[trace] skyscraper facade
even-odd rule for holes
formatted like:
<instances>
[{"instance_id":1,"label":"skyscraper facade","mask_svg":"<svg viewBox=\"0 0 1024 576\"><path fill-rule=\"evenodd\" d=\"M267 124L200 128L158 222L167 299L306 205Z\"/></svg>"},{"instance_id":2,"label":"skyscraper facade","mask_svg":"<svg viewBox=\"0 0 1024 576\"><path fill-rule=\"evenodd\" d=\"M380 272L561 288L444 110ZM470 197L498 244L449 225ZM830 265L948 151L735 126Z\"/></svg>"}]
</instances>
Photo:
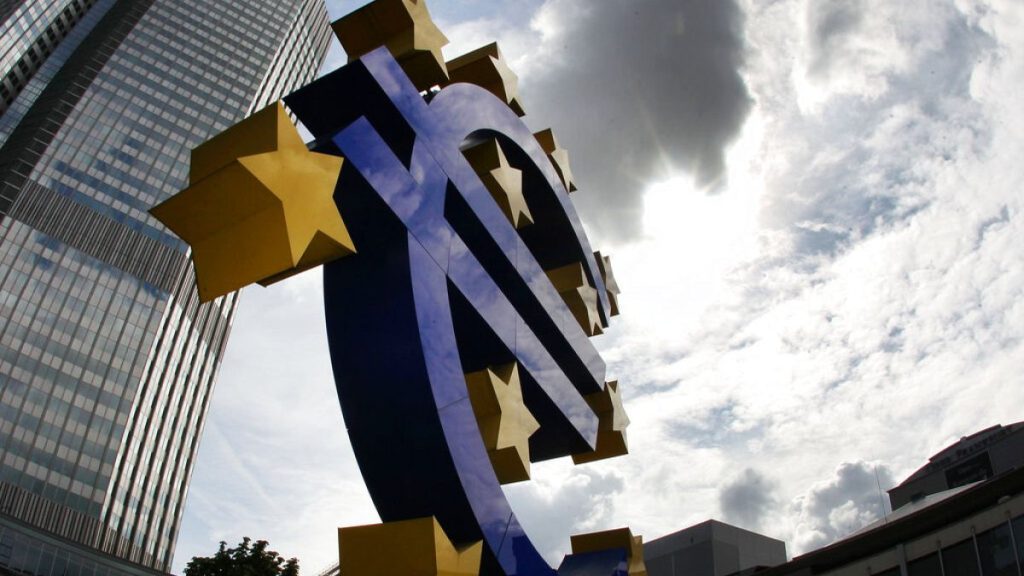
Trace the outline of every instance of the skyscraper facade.
<instances>
[{"instance_id":1,"label":"skyscraper facade","mask_svg":"<svg viewBox=\"0 0 1024 576\"><path fill-rule=\"evenodd\" d=\"M186 246L146 212L187 184L190 148L313 78L326 53L330 32L323 0L0 0L0 567L31 574L118 574L135 566L164 571L169 568L199 438L236 303L234 294L200 306Z\"/></svg>"}]
</instances>

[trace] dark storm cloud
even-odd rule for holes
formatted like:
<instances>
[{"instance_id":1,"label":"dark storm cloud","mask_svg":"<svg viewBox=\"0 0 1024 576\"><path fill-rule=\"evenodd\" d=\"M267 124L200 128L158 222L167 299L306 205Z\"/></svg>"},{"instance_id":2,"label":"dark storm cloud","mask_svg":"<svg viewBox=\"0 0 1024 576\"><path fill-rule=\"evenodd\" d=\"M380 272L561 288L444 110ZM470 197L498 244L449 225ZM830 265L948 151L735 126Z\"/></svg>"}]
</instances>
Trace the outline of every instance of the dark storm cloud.
<instances>
[{"instance_id":1,"label":"dark storm cloud","mask_svg":"<svg viewBox=\"0 0 1024 576\"><path fill-rule=\"evenodd\" d=\"M886 511L883 489L894 484L892 476L887 467L864 462L840 464L831 479L814 487L794 502L795 511L799 517L797 549L805 551L819 548L833 542L882 517Z\"/></svg>"},{"instance_id":2,"label":"dark storm cloud","mask_svg":"<svg viewBox=\"0 0 1024 576\"><path fill-rule=\"evenodd\" d=\"M577 0L551 3L561 30L548 42L551 62L529 77L524 87L529 123L537 130L551 124L563 145L570 150L581 193L574 198L584 211L585 220L605 234L621 237L637 233L639 227L642 193L647 183L663 179L682 169L693 175L700 186L711 191L722 182L725 167L724 148L739 134L752 102L740 72L744 59L744 17L735 0L606 0L586 3Z\"/></svg>"},{"instance_id":3,"label":"dark storm cloud","mask_svg":"<svg viewBox=\"0 0 1024 576\"><path fill-rule=\"evenodd\" d=\"M756 530L760 528L763 520L774 506L775 502L773 494L776 485L756 470L748 468L738 477L721 489L719 493L719 504L725 521L729 522L748 529Z\"/></svg>"}]
</instances>

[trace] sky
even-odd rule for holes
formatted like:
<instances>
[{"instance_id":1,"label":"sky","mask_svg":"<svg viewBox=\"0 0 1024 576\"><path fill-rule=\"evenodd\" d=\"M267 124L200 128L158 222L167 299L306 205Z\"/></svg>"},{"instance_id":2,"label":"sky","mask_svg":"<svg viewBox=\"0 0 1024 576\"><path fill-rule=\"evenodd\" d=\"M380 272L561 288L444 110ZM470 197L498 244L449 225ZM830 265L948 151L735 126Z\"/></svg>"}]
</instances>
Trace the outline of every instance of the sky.
<instances>
[{"instance_id":1,"label":"sky","mask_svg":"<svg viewBox=\"0 0 1024 576\"><path fill-rule=\"evenodd\" d=\"M650 540L712 517L784 540L791 556L818 548L878 518L887 504L883 494L948 444L985 427L1024 420L1024 273L1021 138L1024 133L1024 4L1011 0L429 0L429 8L452 42L444 51L449 59L496 39L519 78L527 125L536 130L551 126L570 155L580 191L572 195L595 249L610 254L619 285L621 314L595 342L620 386L630 418L630 456L576 467L562 460L533 465L533 481L506 487L517 514L543 553L555 564L567 550L570 534L626 526ZM269 288L245 288L202 438L173 569L180 574L191 556L213 554L220 540L264 539L312 576L337 561L336 527L379 522L355 463L333 387L325 334L320 271L314 270ZM334 19L365 3L343 0L327 3ZM334 46L326 67L344 64L344 54Z\"/></svg>"}]
</instances>

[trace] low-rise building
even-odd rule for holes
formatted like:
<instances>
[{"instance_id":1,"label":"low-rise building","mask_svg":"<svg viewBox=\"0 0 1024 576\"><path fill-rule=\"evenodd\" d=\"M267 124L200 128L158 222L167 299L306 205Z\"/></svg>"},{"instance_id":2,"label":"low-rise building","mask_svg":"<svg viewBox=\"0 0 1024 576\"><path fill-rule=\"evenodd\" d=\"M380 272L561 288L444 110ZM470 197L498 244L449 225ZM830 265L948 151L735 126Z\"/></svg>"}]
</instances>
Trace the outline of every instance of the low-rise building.
<instances>
[{"instance_id":1,"label":"low-rise building","mask_svg":"<svg viewBox=\"0 0 1024 576\"><path fill-rule=\"evenodd\" d=\"M840 541L796 558L787 564L759 572L757 576L866 576L1020 576L1024 567L1024 467L986 480L921 497L898 509L894 513Z\"/></svg>"},{"instance_id":2,"label":"low-rise building","mask_svg":"<svg viewBox=\"0 0 1024 576\"><path fill-rule=\"evenodd\" d=\"M710 520L648 542L644 546L645 562L649 576L727 576L762 567L772 566L784 563L787 559L785 542L715 520Z\"/></svg>"}]
</instances>

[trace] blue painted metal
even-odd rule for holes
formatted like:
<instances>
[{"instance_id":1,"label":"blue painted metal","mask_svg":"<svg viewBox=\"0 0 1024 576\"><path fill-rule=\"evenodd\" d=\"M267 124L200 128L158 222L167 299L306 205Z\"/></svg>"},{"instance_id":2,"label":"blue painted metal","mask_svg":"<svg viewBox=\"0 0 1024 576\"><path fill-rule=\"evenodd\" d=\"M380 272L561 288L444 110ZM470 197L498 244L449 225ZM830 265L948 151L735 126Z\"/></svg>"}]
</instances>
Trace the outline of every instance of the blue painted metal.
<instances>
[{"instance_id":1,"label":"blue painted metal","mask_svg":"<svg viewBox=\"0 0 1024 576\"><path fill-rule=\"evenodd\" d=\"M607 320L608 298L592 252L571 202L552 165L526 126L505 104L486 91L472 85L453 85L426 99L413 86L386 49L376 50L284 99L315 137L318 151L343 155L346 159L334 197L359 253L326 265L324 274L328 337L338 392L355 455L383 522L435 515L453 543L486 542L482 573L515 576L554 575L555 571L544 561L516 519L491 466L468 397L463 373L518 360L526 404L543 427L529 441L533 461L592 450L599 422L582 396L602 390L606 368L601 358L546 277L543 269L579 261L598 290L602 319ZM512 164L524 172L524 186L536 222L522 236L513 228L460 152L464 143L480 137L499 137ZM618 549L611 554L568 557L564 574L618 575L626 552Z\"/></svg>"}]
</instances>

